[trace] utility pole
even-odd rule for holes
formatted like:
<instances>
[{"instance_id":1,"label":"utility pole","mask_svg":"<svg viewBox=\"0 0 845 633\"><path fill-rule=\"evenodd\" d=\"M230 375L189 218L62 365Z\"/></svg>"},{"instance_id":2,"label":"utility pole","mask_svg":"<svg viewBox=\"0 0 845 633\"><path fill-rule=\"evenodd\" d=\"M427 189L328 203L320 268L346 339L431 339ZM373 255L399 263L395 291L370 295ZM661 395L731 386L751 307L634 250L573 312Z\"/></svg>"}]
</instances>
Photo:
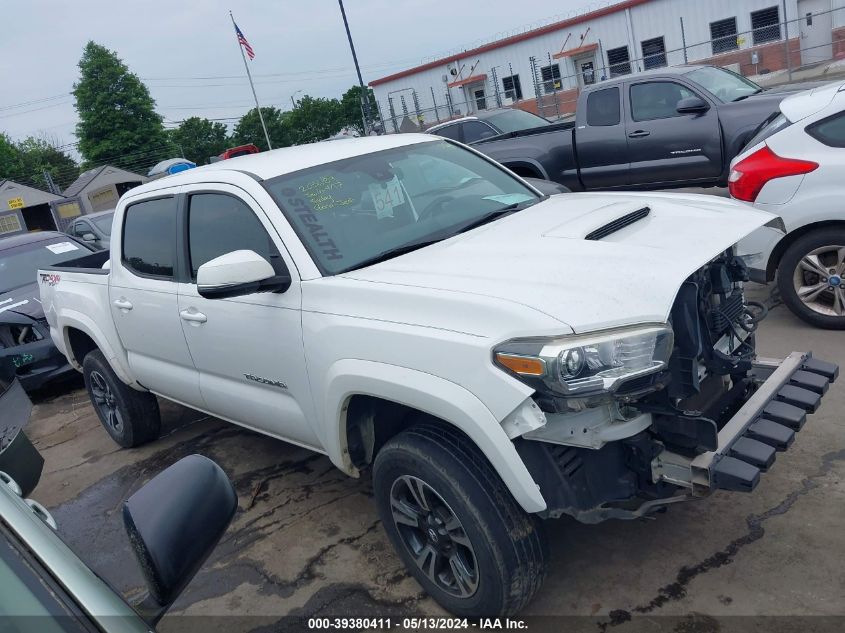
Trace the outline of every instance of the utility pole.
<instances>
[{"instance_id":1,"label":"utility pole","mask_svg":"<svg viewBox=\"0 0 845 633\"><path fill-rule=\"evenodd\" d=\"M348 23L344 7L343 0L338 0L340 9L349 43L358 78L361 91L361 96L363 115L363 127L366 137L370 132L369 122L370 114L370 107L367 90L364 84Z\"/></svg>"}]
</instances>

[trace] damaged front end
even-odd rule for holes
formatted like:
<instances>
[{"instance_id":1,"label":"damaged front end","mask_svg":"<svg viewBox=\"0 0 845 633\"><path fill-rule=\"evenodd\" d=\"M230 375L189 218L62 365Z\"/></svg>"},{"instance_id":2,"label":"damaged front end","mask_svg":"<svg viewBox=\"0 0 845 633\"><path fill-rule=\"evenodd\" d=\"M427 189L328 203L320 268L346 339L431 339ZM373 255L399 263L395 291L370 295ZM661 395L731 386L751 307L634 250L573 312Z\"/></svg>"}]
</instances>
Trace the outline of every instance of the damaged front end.
<instances>
[{"instance_id":1,"label":"damaged front end","mask_svg":"<svg viewBox=\"0 0 845 633\"><path fill-rule=\"evenodd\" d=\"M73 371L66 359L55 346L50 336L49 326L45 318L39 319L10 310L0 311L0 362L7 363L13 367L16 376L27 391L38 389L49 381Z\"/></svg>"},{"instance_id":2,"label":"damaged front end","mask_svg":"<svg viewBox=\"0 0 845 633\"><path fill-rule=\"evenodd\" d=\"M502 349L519 359L509 369L570 378L563 388L540 389L502 423L547 501L546 517L568 514L585 523L642 517L676 502L707 495L714 490L751 491L774 461L776 453L787 449L809 413L815 412L830 383L838 377L838 366L812 358L812 354L794 352L781 361L757 359L754 332L767 311L763 305L745 300L743 284L748 278L744 263L728 251L691 275L678 292L668 324L671 329L670 350L660 351L660 339L615 337L612 353L590 342L583 352L616 369L601 369L599 376L623 376L607 390L575 394L570 386L584 379L564 366L573 356L563 352L558 361L538 353L542 365L532 366L534 356L513 354L523 349L507 343ZM518 376L530 384L541 385L537 377Z\"/></svg>"}]
</instances>

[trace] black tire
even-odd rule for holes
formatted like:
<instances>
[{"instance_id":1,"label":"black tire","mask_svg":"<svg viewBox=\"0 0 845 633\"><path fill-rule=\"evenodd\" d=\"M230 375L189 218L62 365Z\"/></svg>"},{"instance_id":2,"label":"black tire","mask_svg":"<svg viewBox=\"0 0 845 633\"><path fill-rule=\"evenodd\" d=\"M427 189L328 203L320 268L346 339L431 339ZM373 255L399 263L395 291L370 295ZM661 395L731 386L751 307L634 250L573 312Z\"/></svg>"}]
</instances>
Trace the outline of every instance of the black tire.
<instances>
[{"instance_id":1,"label":"black tire","mask_svg":"<svg viewBox=\"0 0 845 633\"><path fill-rule=\"evenodd\" d=\"M839 228L814 230L799 238L786 249L778 265L777 276L777 283L783 302L799 318L816 327L828 329L845 329L845 280L841 264L837 260L832 249L829 253L825 248L845 247L845 229ZM795 287L795 279L797 275L803 275L800 282L810 289L816 285L825 286L825 282L831 282L810 305L800 297ZM820 250L819 262L825 266L818 274L808 270L804 271L796 270L806 255ZM843 309L840 317L834 313L828 314L823 313L826 307L833 312L837 293ZM828 272L828 277L823 277L820 272ZM835 270L832 275L829 270Z\"/></svg>"},{"instance_id":2,"label":"black tire","mask_svg":"<svg viewBox=\"0 0 845 633\"><path fill-rule=\"evenodd\" d=\"M404 431L387 442L378 453L374 464L373 479L377 508L389 538L408 569L431 597L450 613L463 617L494 617L514 615L526 606L541 586L547 571L547 544L543 527L537 518L526 513L517 503L483 455L459 432L437 425L423 423ZM409 481L423 482L431 492L425 492L430 511L419 513L422 530L403 524L401 529L394 519L393 504L398 497L404 509L424 507L401 499ZM446 561L456 556L463 571L465 595L455 595L462 583L455 582L451 591L443 580L432 580L415 560L425 547L446 548L440 559L424 556L426 568L445 570L443 574L457 580L456 568ZM427 526L439 527L436 522L450 513L460 522L448 534L469 543L469 547L457 542L442 543L446 530L439 530L441 542L431 540Z\"/></svg>"},{"instance_id":3,"label":"black tire","mask_svg":"<svg viewBox=\"0 0 845 633\"><path fill-rule=\"evenodd\" d=\"M125 448L136 447L157 439L160 433L161 421L157 399L153 394L135 390L123 383L116 375L100 350L94 350L86 355L83 362L83 374L85 385L94 408L103 426L116 443Z\"/></svg>"}]
</instances>

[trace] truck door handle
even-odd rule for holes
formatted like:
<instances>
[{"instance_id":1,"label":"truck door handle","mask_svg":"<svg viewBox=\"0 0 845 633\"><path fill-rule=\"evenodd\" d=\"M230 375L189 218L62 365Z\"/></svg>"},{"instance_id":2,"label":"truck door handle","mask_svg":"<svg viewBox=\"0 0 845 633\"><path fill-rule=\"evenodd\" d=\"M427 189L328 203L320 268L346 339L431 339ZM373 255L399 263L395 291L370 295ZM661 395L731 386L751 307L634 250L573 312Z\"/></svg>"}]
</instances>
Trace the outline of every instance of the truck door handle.
<instances>
[{"instance_id":1,"label":"truck door handle","mask_svg":"<svg viewBox=\"0 0 845 633\"><path fill-rule=\"evenodd\" d=\"M636 131L629 133L628 136L630 138L638 138L645 137L650 135L650 131L640 130L636 130Z\"/></svg>"},{"instance_id":2,"label":"truck door handle","mask_svg":"<svg viewBox=\"0 0 845 633\"><path fill-rule=\"evenodd\" d=\"M122 310L128 311L133 308L133 304L124 298L119 298L121 299L114 300L113 303L114 306Z\"/></svg>"},{"instance_id":3,"label":"truck door handle","mask_svg":"<svg viewBox=\"0 0 845 633\"><path fill-rule=\"evenodd\" d=\"M180 315L183 320L195 323L205 323L207 320L207 316L204 314L196 311L188 310L184 310L180 312Z\"/></svg>"}]
</instances>

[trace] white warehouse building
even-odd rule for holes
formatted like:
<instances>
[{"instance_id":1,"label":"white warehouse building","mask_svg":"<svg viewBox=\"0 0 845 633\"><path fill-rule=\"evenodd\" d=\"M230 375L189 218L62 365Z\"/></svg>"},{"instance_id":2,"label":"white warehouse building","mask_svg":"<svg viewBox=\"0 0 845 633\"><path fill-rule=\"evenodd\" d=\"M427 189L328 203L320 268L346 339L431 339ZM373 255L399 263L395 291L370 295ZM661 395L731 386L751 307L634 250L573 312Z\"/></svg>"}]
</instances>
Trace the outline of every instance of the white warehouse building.
<instances>
[{"instance_id":1,"label":"white warehouse building","mask_svg":"<svg viewBox=\"0 0 845 633\"><path fill-rule=\"evenodd\" d=\"M371 81L381 117L387 132L417 129L480 110L511 105L553 118L574 112L579 90L585 85L632 72L687 63L704 63L727 67L746 76L765 75L845 58L845 0L622 0L593 11L531 29Z\"/></svg>"}]
</instances>

